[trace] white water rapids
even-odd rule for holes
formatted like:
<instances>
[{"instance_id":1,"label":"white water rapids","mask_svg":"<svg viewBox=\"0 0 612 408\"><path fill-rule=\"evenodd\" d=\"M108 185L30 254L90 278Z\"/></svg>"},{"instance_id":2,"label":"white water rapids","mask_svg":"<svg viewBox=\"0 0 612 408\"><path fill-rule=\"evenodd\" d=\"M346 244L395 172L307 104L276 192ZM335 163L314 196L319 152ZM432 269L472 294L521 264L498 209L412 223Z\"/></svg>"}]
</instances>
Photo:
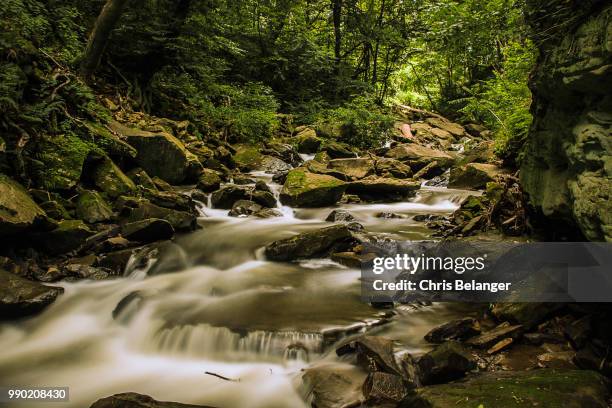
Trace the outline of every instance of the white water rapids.
<instances>
[{"instance_id":1,"label":"white water rapids","mask_svg":"<svg viewBox=\"0 0 612 408\"><path fill-rule=\"evenodd\" d=\"M179 237L143 270L129 268L124 277L106 281L61 282L66 292L43 313L33 318L0 326L0 377L7 386L70 386L70 403L36 403L36 407L88 407L97 399L121 392L140 392L161 400L224 407L307 407L299 388L301 368L322 362L337 364L333 351L334 334L349 327L355 332L376 325L383 313L359 301L359 272L326 260L310 260L293 263L273 263L261 258L261 248L271 241L328 225L324 220L332 209L302 209L280 208L285 216L271 219L230 218L225 210L215 210L202 205L201 229ZM425 187L409 202L389 204L357 204L340 206L353 214L366 230L394 239L424 239L430 234L423 224L410 219L381 219L374 216L382 211L412 216L418 214L448 214L456 208L467 192ZM401 341L408 349L418 352L424 347L422 337L432 327L444 321L455 312L436 304L422 309L400 307L392 322L372 329ZM206 373L212 372L237 381L227 381Z\"/></svg>"}]
</instances>

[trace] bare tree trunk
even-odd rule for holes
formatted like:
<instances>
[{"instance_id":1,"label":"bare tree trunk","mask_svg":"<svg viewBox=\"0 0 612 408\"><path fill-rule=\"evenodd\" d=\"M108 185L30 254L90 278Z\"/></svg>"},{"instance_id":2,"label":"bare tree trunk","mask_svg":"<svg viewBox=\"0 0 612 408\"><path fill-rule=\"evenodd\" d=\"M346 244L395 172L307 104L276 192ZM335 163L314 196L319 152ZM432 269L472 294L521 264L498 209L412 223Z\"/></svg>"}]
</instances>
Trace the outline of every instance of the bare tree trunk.
<instances>
[{"instance_id":1,"label":"bare tree trunk","mask_svg":"<svg viewBox=\"0 0 612 408\"><path fill-rule=\"evenodd\" d=\"M107 44L111 32L115 26L121 15L125 6L129 0L107 0L107 1L97 19L93 29L89 37L87 45L83 59L81 63L81 75L86 79L91 77L98 67Z\"/></svg>"}]
</instances>

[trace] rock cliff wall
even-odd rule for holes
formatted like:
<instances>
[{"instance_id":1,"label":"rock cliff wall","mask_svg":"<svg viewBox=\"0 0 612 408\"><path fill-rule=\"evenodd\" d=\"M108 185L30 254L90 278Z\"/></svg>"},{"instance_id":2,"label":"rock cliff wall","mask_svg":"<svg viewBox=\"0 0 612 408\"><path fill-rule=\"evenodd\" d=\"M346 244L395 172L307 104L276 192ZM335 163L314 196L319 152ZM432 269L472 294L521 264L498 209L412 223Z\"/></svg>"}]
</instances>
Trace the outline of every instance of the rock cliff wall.
<instances>
[{"instance_id":1,"label":"rock cliff wall","mask_svg":"<svg viewBox=\"0 0 612 408\"><path fill-rule=\"evenodd\" d=\"M534 97L532 109L534 121L526 146L521 172L521 181L531 203L537 212L553 222L551 226L579 229L589 241L612 241L612 202L610 195L612 183L612 4L606 0L548 0L528 0L528 19L540 51L540 57L530 83Z\"/></svg>"}]
</instances>

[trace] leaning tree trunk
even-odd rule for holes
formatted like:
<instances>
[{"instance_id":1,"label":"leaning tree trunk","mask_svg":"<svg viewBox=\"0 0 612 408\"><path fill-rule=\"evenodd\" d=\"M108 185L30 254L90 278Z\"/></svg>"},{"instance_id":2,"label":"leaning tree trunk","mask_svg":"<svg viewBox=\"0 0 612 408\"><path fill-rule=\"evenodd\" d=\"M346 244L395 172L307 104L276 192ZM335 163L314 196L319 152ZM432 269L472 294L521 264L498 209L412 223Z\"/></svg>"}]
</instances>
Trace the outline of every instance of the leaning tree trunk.
<instances>
[{"instance_id":1,"label":"leaning tree trunk","mask_svg":"<svg viewBox=\"0 0 612 408\"><path fill-rule=\"evenodd\" d=\"M89 37L87 45L83 59L81 63L81 75L85 78L90 78L98 67L107 44L110 34L120 17L125 6L129 0L107 0L107 1L97 19L93 29Z\"/></svg>"}]
</instances>

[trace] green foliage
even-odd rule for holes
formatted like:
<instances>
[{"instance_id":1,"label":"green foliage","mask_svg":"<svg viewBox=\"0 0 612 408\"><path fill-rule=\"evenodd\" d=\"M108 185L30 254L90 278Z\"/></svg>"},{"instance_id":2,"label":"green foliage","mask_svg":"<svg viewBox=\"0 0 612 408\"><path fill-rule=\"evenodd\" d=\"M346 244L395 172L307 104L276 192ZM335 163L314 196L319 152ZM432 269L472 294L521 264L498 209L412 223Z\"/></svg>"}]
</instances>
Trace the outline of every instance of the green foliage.
<instances>
[{"instance_id":1,"label":"green foliage","mask_svg":"<svg viewBox=\"0 0 612 408\"><path fill-rule=\"evenodd\" d=\"M340 141L347 143L352 146L360 148L369 148L382 146L390 136L392 130L394 125L394 117L384 113L382 108L378 107L369 100L365 98L356 98L340 107L322 112L316 123L317 130L321 133L326 133L330 136L334 136Z\"/></svg>"},{"instance_id":2,"label":"green foliage","mask_svg":"<svg viewBox=\"0 0 612 408\"><path fill-rule=\"evenodd\" d=\"M526 41L525 44L512 42L503 50L505 58L500 69L495 71L493 78L482 82L479 87L475 87L474 95L466 99L467 104L461 109L470 119L484 123L491 129L495 131L496 137L496 151L499 156L505 159L519 158L521 149L532 121L532 117L530 113L531 93L527 85L528 78L535 61L536 52L532 42Z\"/></svg>"}]
</instances>

